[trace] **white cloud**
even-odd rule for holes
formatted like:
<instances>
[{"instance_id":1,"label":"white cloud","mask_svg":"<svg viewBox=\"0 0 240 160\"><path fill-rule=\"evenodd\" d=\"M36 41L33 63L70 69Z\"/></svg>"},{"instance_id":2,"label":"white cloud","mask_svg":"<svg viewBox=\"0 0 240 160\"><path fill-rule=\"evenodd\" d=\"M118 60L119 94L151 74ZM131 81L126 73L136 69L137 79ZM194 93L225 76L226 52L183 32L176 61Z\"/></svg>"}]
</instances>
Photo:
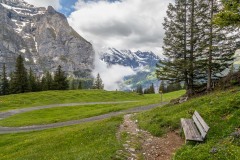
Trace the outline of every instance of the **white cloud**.
<instances>
[{"instance_id":1,"label":"white cloud","mask_svg":"<svg viewBox=\"0 0 240 160\"><path fill-rule=\"evenodd\" d=\"M38 7L46 7L51 6L55 9L58 10L62 8L61 3L60 5L60 0L24 0L30 4L34 5Z\"/></svg>"},{"instance_id":2,"label":"white cloud","mask_svg":"<svg viewBox=\"0 0 240 160\"><path fill-rule=\"evenodd\" d=\"M106 47L114 47L118 49L146 50L149 50L160 53L164 32L162 24L163 23L163 19L166 14L167 7L169 3L174 0L126 0L110 2L103 0L99 0L87 2L83 0L78 0L75 6L76 11L71 14L68 19L70 24L77 32L88 40L92 42L97 48Z\"/></svg>"},{"instance_id":3,"label":"white cloud","mask_svg":"<svg viewBox=\"0 0 240 160\"><path fill-rule=\"evenodd\" d=\"M118 89L119 91L119 84L124 80L122 79L126 76L135 74L135 72L130 67L126 67L118 65L113 65L115 66L108 67L106 63L100 60L100 59L97 54L95 60L95 69L93 73L94 77L99 73L101 78L102 78L104 85L104 89L107 90L114 90Z\"/></svg>"}]
</instances>

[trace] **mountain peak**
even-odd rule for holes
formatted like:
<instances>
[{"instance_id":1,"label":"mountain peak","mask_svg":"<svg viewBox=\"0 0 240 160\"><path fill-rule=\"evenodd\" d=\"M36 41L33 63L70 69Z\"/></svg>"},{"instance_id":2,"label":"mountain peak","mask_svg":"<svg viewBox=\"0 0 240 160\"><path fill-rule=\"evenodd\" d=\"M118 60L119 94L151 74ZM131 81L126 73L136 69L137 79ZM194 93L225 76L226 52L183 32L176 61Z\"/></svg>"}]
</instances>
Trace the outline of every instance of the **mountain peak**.
<instances>
[{"instance_id":1,"label":"mountain peak","mask_svg":"<svg viewBox=\"0 0 240 160\"><path fill-rule=\"evenodd\" d=\"M48 71L53 72L60 64L69 76L82 77L90 77L93 67L94 51L91 44L84 39L75 31L69 25L65 16L57 11L50 5L47 9L44 7L36 7L27 3L22 0L0 0L0 24L3 24L0 28L0 67L4 61L5 62L9 72L13 70L16 58L20 53L24 56L27 67L31 67L37 74L41 75L43 72Z\"/></svg>"},{"instance_id":2,"label":"mountain peak","mask_svg":"<svg viewBox=\"0 0 240 160\"><path fill-rule=\"evenodd\" d=\"M100 55L100 59L107 63L109 65L114 65L118 64L119 65L128 66L135 69L136 68L147 66L154 67L160 58L151 51L150 52L146 52L138 51L134 52L130 50L118 50L114 48L108 48L108 50L101 53Z\"/></svg>"},{"instance_id":3,"label":"mountain peak","mask_svg":"<svg viewBox=\"0 0 240 160\"><path fill-rule=\"evenodd\" d=\"M47 12L52 14L56 13L55 9L51 6L48 6L47 11Z\"/></svg>"}]
</instances>

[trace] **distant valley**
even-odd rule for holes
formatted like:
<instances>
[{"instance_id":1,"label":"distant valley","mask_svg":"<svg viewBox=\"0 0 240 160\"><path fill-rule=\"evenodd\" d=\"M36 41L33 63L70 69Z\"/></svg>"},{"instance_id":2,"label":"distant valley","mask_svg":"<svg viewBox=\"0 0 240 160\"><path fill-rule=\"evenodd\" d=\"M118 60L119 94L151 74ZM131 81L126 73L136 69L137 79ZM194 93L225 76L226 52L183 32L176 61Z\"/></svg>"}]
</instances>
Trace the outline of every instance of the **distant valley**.
<instances>
[{"instance_id":1,"label":"distant valley","mask_svg":"<svg viewBox=\"0 0 240 160\"><path fill-rule=\"evenodd\" d=\"M109 48L105 51L100 54L100 59L104 62L110 67L115 65L119 65L132 68L134 70L135 74L133 75L125 76L123 80L123 81L118 84L121 90L132 90L136 89L138 85L142 85L144 89L145 88L149 87L153 82L157 87L158 85L158 81L155 75L155 68L156 64L160 59L157 55L150 51L144 51L146 52L138 51L134 52L130 50L120 50L113 48Z\"/></svg>"}]
</instances>

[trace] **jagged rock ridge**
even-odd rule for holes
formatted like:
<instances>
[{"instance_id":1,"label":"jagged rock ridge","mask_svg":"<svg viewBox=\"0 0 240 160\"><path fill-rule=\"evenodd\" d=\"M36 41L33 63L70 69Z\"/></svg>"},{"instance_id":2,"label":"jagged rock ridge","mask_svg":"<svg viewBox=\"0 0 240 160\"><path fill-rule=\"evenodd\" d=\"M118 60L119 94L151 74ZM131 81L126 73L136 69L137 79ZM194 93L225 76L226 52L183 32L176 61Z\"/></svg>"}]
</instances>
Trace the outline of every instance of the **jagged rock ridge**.
<instances>
[{"instance_id":1,"label":"jagged rock ridge","mask_svg":"<svg viewBox=\"0 0 240 160\"><path fill-rule=\"evenodd\" d=\"M82 37L75 31L69 25L66 18L63 14L56 12L51 6L47 8L41 7L36 7L27 3L22 0L0 0L0 65L5 62L9 71L13 70L16 57L21 53L25 58L26 66L33 68L39 75L48 70L52 72L60 65L70 75L77 77L89 77L94 67L94 51L92 45Z\"/></svg>"},{"instance_id":2,"label":"jagged rock ridge","mask_svg":"<svg viewBox=\"0 0 240 160\"><path fill-rule=\"evenodd\" d=\"M159 57L152 52L151 51L147 52L138 51L134 52L130 50L118 50L114 48L110 48L106 51L100 54L100 59L105 62L109 65L116 65L116 64L124 66L128 66L134 69L141 67L149 66L150 67L155 67L156 63L159 61Z\"/></svg>"}]
</instances>

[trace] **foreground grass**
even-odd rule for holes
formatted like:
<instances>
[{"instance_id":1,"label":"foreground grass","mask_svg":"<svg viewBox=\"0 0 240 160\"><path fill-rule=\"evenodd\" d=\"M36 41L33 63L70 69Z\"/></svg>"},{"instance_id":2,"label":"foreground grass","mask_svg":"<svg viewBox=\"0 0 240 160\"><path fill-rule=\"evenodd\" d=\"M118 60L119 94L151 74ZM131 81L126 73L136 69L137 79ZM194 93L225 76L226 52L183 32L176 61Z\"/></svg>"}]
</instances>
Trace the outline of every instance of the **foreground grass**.
<instances>
[{"instance_id":1,"label":"foreground grass","mask_svg":"<svg viewBox=\"0 0 240 160\"><path fill-rule=\"evenodd\" d=\"M146 100L150 103L159 103L160 101L160 95L139 95L136 93L119 92L113 91L90 90L69 90L67 91L51 91L41 92L29 93L13 95L4 96L0 96L0 112L15 109L25 108L30 107L46 105L53 104L64 104L68 103L87 102L95 102L126 101L132 100L137 101L142 101ZM184 91L178 91L178 92L169 94L164 97L163 98L164 101L167 101L174 97L184 94Z\"/></svg>"},{"instance_id":2,"label":"foreground grass","mask_svg":"<svg viewBox=\"0 0 240 160\"><path fill-rule=\"evenodd\" d=\"M118 117L107 119L108 120L94 122L48 130L24 133L0 135L0 160L21 160L39 159L43 160L62 159L101 160L109 160L114 159L117 150L122 149L122 145L116 138L116 133L120 124L122 123L122 118ZM139 100L138 105L146 104L160 103L160 95L146 95L142 96L132 93L113 92L97 91L101 95L101 99L89 99L97 97L97 95L91 95L92 91L66 91L67 97L64 96L62 91L59 95L54 91L52 92L45 92L30 94L14 95L2 97L5 101L0 102L5 106L0 110L8 110L16 108L30 107L38 105L60 103L84 102L89 101L100 101L129 100ZM115 111L121 108L127 109L137 104L127 103L129 104L109 105L95 105L87 106L55 108L37 111L16 115L16 116L20 116L18 120L15 116L11 117L17 123L27 123L27 121L33 121L41 119L46 119L47 123L54 120L63 118L63 121L68 120L69 117L78 119L93 114L100 114L103 110L110 111ZM169 101L170 99L178 97L184 94L184 90L167 94L163 97L163 101ZM80 95L83 94L88 95L91 97L79 98L73 93ZM49 95L55 95L55 99L51 101ZM11 100L13 103L6 102L6 100ZM23 103L23 106L18 106Z\"/></svg>"},{"instance_id":3,"label":"foreground grass","mask_svg":"<svg viewBox=\"0 0 240 160\"><path fill-rule=\"evenodd\" d=\"M38 110L24 113L15 115L0 121L0 126L25 126L29 125L46 124L66 121L70 120L74 120L91 117L94 116L103 114L122 110L141 106L150 104L155 103L160 103L159 96L160 95L156 95L152 94L154 95L145 95L140 97L142 98L138 101L140 102L128 103L119 104L97 105L78 106L70 107L63 107L46 109L42 110ZM171 99L176 98L184 94L184 91L178 91L176 92L168 93L163 96L163 101L168 101ZM129 93L130 97L133 93ZM132 99L130 100L134 100L136 99Z\"/></svg>"},{"instance_id":4,"label":"foreground grass","mask_svg":"<svg viewBox=\"0 0 240 160\"><path fill-rule=\"evenodd\" d=\"M45 160L62 159L73 160L77 159L86 160L110 160L115 154L117 150L121 149L121 145L116 138L116 134L118 127L122 122L122 118L118 117L102 121L67 127L42 131L25 133L14 134L0 135L0 160L27 160L38 159Z\"/></svg>"},{"instance_id":5,"label":"foreground grass","mask_svg":"<svg viewBox=\"0 0 240 160\"><path fill-rule=\"evenodd\" d=\"M140 127L151 132L151 133L155 135L160 136L170 130L180 129L180 118L190 118L195 110L197 110L205 120L210 127L210 131L208 132L208 136L204 143L194 143L183 146L175 155L174 159L179 160L184 160L188 159L201 160L211 159L216 160L235 160L239 159L240 155L240 137L229 136L237 130L240 130L240 91L238 87L229 91L222 91L191 100L185 103L178 105L169 105L165 107L155 109L151 111L139 114L137 117L139 121Z\"/></svg>"}]
</instances>

